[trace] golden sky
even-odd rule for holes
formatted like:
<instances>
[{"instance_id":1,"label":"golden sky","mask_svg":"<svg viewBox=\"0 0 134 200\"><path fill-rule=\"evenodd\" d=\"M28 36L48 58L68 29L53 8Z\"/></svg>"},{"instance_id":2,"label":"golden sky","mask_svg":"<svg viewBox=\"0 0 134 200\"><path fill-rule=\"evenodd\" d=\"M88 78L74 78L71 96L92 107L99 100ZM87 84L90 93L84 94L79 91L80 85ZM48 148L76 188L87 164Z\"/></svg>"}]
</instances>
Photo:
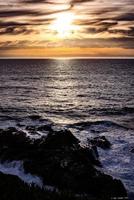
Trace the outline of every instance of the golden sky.
<instances>
[{"instance_id":1,"label":"golden sky","mask_svg":"<svg viewBox=\"0 0 134 200\"><path fill-rule=\"evenodd\" d=\"M124 57L129 56L134 57L134 0L67 0L0 0L0 57L32 57L30 56L39 57L57 57L76 56L80 57L91 56L109 56L122 56Z\"/></svg>"}]
</instances>

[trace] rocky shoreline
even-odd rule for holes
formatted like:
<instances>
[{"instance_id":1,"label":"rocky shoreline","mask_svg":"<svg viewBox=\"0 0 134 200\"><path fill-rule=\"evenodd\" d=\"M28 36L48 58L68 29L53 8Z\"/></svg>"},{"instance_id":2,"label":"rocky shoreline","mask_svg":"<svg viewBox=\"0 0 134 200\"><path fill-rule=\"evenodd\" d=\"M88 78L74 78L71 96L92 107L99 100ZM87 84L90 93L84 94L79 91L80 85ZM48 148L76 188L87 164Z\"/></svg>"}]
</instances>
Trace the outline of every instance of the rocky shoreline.
<instances>
[{"instance_id":1,"label":"rocky shoreline","mask_svg":"<svg viewBox=\"0 0 134 200\"><path fill-rule=\"evenodd\" d=\"M87 141L89 145L85 147L80 145L80 141L73 135L69 129L54 129L52 123L37 126L27 126L26 129L33 137L29 137L28 133L19 128L11 127L0 130L0 160L3 165L5 162L22 161L23 163L23 167L25 174L29 173L34 176L38 176L42 180L43 186L42 188L34 184L30 185L25 183L17 177L9 174L0 173L0 180L1 200L8 200L10 195L10 200L22 199L43 200L51 199L55 200L60 199L79 199L83 200L90 199L104 200L122 197L127 198L127 192L124 186L120 180L115 179L111 176L103 173L103 167L99 159L99 155L97 149L99 147L105 149L111 148L111 143L104 137L96 137ZM53 190L46 190L45 185L52 186ZM39 116L33 116L32 120L37 120ZM38 138L33 136L39 134ZM17 126L21 127L21 124Z\"/></svg>"}]
</instances>

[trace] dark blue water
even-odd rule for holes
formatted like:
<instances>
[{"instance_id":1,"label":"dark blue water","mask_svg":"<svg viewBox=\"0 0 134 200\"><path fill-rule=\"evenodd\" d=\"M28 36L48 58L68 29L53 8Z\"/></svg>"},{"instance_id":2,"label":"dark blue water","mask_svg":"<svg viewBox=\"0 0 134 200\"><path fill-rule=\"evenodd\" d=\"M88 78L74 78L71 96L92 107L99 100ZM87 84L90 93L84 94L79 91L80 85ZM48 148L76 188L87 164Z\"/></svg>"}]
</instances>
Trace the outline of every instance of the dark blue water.
<instances>
[{"instance_id":1,"label":"dark blue water","mask_svg":"<svg viewBox=\"0 0 134 200\"><path fill-rule=\"evenodd\" d=\"M9 59L5 60L0 60L0 127L15 126L19 120L26 121L23 123L34 123L31 121L26 120L28 115L38 114L44 118L68 127L70 126L72 131L77 137L81 139L82 143L86 144L86 138L101 135L105 135L110 140L113 145L111 150L107 151L100 150L100 157L105 171L122 180L130 192L134 192L134 153L131 153L131 149L134 148L134 74L134 60L130 59L52 59L47 59L41 60L33 59L29 60L23 59ZM83 130L75 124L82 121ZM93 123L92 127L91 125L87 123L92 121ZM83 124L86 120L87 124ZM96 124L97 120L100 123Z\"/></svg>"},{"instance_id":2,"label":"dark blue water","mask_svg":"<svg viewBox=\"0 0 134 200\"><path fill-rule=\"evenodd\" d=\"M92 60L83 59L79 60L0 60L0 115L10 115L20 116L34 113L38 113L57 122L65 123L74 122L81 120L111 119L120 121L127 123L130 118L131 122L131 114L133 118L134 108L134 60Z\"/></svg>"}]
</instances>

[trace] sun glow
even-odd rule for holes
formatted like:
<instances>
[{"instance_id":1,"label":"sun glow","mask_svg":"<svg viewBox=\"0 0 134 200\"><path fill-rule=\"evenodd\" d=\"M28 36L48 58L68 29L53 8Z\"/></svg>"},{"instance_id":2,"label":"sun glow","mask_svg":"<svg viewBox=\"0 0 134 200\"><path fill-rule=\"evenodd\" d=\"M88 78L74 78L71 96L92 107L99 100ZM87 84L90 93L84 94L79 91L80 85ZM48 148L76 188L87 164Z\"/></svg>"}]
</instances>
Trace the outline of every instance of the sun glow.
<instances>
[{"instance_id":1,"label":"sun glow","mask_svg":"<svg viewBox=\"0 0 134 200\"><path fill-rule=\"evenodd\" d=\"M51 26L51 28L50 26L51 30L55 31L59 38L65 38L70 36L74 33L75 29L76 29L74 24L73 23L74 19L74 15L73 13L65 12L67 13L62 13L58 14L55 20Z\"/></svg>"}]
</instances>

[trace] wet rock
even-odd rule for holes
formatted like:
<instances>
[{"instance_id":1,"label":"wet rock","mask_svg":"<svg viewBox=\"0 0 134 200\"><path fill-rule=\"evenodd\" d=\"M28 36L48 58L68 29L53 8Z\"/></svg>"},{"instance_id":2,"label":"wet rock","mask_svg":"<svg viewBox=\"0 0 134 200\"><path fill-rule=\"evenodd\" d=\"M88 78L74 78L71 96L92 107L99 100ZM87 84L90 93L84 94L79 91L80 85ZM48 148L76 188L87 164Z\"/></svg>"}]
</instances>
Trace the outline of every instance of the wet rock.
<instances>
[{"instance_id":1,"label":"wet rock","mask_svg":"<svg viewBox=\"0 0 134 200\"><path fill-rule=\"evenodd\" d=\"M121 198L126 197L127 199L127 192L126 192L122 183L120 180L114 179L110 176L105 174L99 174L99 175L96 179L92 180L93 182L91 183L95 184L98 191L98 193L103 195L104 199L108 199L105 197L109 197L110 196L112 200L112 197L116 197L118 199L120 196Z\"/></svg>"},{"instance_id":2,"label":"wet rock","mask_svg":"<svg viewBox=\"0 0 134 200\"><path fill-rule=\"evenodd\" d=\"M0 133L0 142L1 148L4 144L5 145L9 147L14 147L12 148L17 147L19 148L29 145L29 140L26 136L26 135L27 134L22 131L18 131L16 128L10 127L4 130Z\"/></svg>"},{"instance_id":3,"label":"wet rock","mask_svg":"<svg viewBox=\"0 0 134 200\"><path fill-rule=\"evenodd\" d=\"M92 145L97 146L103 149L109 149L111 147L111 143L107 140L105 136L98 136L100 137L96 137L92 139L88 139L88 143Z\"/></svg>"},{"instance_id":4,"label":"wet rock","mask_svg":"<svg viewBox=\"0 0 134 200\"><path fill-rule=\"evenodd\" d=\"M23 160L22 151L23 153L24 154L31 146L32 145L30 140L23 131L17 130L17 129L13 127L8 127L10 128L5 129L0 132L0 159L4 161L5 160L16 160L20 158L20 156Z\"/></svg>"},{"instance_id":5,"label":"wet rock","mask_svg":"<svg viewBox=\"0 0 134 200\"><path fill-rule=\"evenodd\" d=\"M127 196L126 191L124 187L121 182L115 179L108 175L103 174L102 172L95 168L95 165L100 166L102 165L98 159L98 154L96 146L104 146L105 148L109 145L105 137L97 138L96 137L95 142L91 142L90 148L80 146L80 142L71 132L71 131L66 129L64 130L55 131L48 126L43 125L42 130L47 129L48 133L46 136L42 136L39 140L30 140L30 138L27 138L25 133L14 128L5 129L0 132L0 146L2 147L7 146L7 148L0 152L0 158L2 159L23 160L24 164L24 169L26 173L30 173L38 176L42 178L44 182L44 184L53 185L62 190L67 190L71 191L75 193L84 193L92 195L96 197L101 197L105 196L109 198L115 196Z\"/></svg>"},{"instance_id":6,"label":"wet rock","mask_svg":"<svg viewBox=\"0 0 134 200\"><path fill-rule=\"evenodd\" d=\"M78 151L66 151L53 150L49 151L39 152L40 154L40 158L35 155L35 158L30 161L28 161L24 162L24 168L27 173L29 172L35 174L37 174L43 178L44 182L45 183L55 185L61 189L67 189L78 192L80 191L83 192L85 191L85 187L83 185L82 180L84 181L85 180L86 187L89 187L87 183L88 179L89 181L89 176L93 178L96 174L96 170L95 169L91 163L90 158L89 158L85 156L83 151L83 155Z\"/></svg>"},{"instance_id":7,"label":"wet rock","mask_svg":"<svg viewBox=\"0 0 134 200\"><path fill-rule=\"evenodd\" d=\"M38 127L37 130L40 131L47 131L52 132L53 130L51 126L51 124L46 124L48 125L43 125Z\"/></svg>"},{"instance_id":8,"label":"wet rock","mask_svg":"<svg viewBox=\"0 0 134 200\"><path fill-rule=\"evenodd\" d=\"M87 193L96 196L96 194L101 196L102 195L109 197L116 195L126 196L126 191L122 183L115 180L110 176L102 173L93 166L96 165L101 165L100 161L95 157L98 157L94 155L94 149L91 147L90 149L88 148L81 147L77 138L75 138L69 130L63 130L55 132L48 134L47 138L43 140L41 144L40 143L38 147L41 149L38 152L36 151L31 160L24 161L24 168L26 173L30 173L41 176L45 183L55 185L62 190L66 189L71 190L78 193L81 192Z\"/></svg>"},{"instance_id":9,"label":"wet rock","mask_svg":"<svg viewBox=\"0 0 134 200\"><path fill-rule=\"evenodd\" d=\"M48 188L52 187L50 186L45 187L45 189L37 187L34 185L28 185L15 176L11 175L7 175L2 173L0 173L0 200L22 200L31 200L29 199L36 200L75 200L79 200L92 199L90 195L89 198L86 194L76 195L74 195L76 194L66 190L57 192L55 188L54 190ZM99 200L101 200L100 198Z\"/></svg>"},{"instance_id":10,"label":"wet rock","mask_svg":"<svg viewBox=\"0 0 134 200\"><path fill-rule=\"evenodd\" d=\"M98 154L96 154L96 152L93 147L85 147L83 148L79 147L81 148L77 149L75 153L76 154L75 157L76 160L77 156L78 156L79 161L80 159L84 162L86 163L90 161L91 164L92 162L92 164L100 167L102 166L100 161L98 159Z\"/></svg>"},{"instance_id":11,"label":"wet rock","mask_svg":"<svg viewBox=\"0 0 134 200\"><path fill-rule=\"evenodd\" d=\"M79 140L68 130L60 130L62 131L57 131L49 132L49 134L48 134L46 139L45 137L45 142L42 142L42 144L45 148L52 149L63 148L67 147L71 148L74 147L79 144Z\"/></svg>"}]
</instances>

